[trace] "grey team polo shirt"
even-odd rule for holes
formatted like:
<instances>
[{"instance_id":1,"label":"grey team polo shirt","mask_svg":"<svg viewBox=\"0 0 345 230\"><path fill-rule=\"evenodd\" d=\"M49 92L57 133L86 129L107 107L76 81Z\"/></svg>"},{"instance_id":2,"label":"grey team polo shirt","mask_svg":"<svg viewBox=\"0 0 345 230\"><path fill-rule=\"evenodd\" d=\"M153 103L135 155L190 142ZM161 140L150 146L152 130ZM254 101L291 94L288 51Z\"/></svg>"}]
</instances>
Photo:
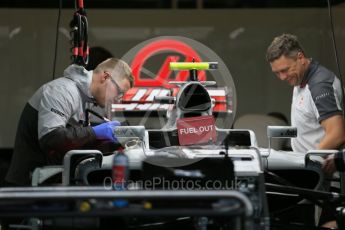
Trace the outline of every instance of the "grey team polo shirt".
<instances>
[{"instance_id":1,"label":"grey team polo shirt","mask_svg":"<svg viewBox=\"0 0 345 230\"><path fill-rule=\"evenodd\" d=\"M305 153L309 150L316 149L322 138L324 137L325 133L320 123L324 120L335 115L342 115L341 105L342 101L341 96L341 85L339 79L330 71L317 62L312 60L306 72L301 85L294 87L291 109L291 125L297 127L297 138L293 138L291 141L293 151L298 152Z\"/></svg>"}]
</instances>

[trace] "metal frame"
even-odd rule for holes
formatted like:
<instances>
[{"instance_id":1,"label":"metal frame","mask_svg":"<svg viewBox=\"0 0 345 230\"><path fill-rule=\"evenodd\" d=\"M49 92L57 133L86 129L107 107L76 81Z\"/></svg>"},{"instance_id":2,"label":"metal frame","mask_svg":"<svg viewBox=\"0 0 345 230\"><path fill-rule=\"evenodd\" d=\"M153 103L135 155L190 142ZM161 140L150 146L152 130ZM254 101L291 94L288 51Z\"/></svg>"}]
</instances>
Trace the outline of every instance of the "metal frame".
<instances>
[{"instance_id":1,"label":"metal frame","mask_svg":"<svg viewBox=\"0 0 345 230\"><path fill-rule=\"evenodd\" d=\"M236 225L236 229L254 229L253 218L253 207L250 201L246 196L239 192L231 190L193 191L162 191L158 190L152 191L141 190L129 191L120 191L106 190L102 187L30 187L28 188L1 188L0 191L0 217L59 217L92 216L96 217L109 216L182 216L186 215L193 216L217 216L237 218L241 221L235 221ZM141 201L145 200L156 201L189 201L191 200L208 201L212 204L215 200L219 201L230 200L235 202L226 203L220 208L210 207L209 209L191 208L174 208L170 207L145 209L135 206L131 207L131 201ZM80 202L93 200L94 202L101 201L113 201L117 199L124 199L128 201L129 205L125 207L112 209L106 208L96 208L87 212L82 212L76 208L69 210L54 208L54 204L59 204L63 206L64 202L68 203L72 202L77 206ZM47 208L43 210L36 209L30 210L30 204L41 204L42 202L52 204L52 208ZM3 210L1 206L6 207L12 206L10 209ZM21 210L20 207L26 207L26 210Z\"/></svg>"}]
</instances>

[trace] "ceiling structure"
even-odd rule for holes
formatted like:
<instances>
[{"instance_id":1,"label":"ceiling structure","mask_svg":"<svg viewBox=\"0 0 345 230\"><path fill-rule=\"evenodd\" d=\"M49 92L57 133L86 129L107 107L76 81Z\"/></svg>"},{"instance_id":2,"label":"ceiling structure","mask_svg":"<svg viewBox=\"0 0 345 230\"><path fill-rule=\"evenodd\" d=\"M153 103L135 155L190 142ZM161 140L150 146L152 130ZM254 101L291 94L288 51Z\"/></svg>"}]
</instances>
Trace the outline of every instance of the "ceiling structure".
<instances>
[{"instance_id":1,"label":"ceiling structure","mask_svg":"<svg viewBox=\"0 0 345 230\"><path fill-rule=\"evenodd\" d=\"M236 8L292 8L309 7L313 8L317 7L327 7L327 0L84 0L85 5L88 8L107 8L140 9L161 9L178 8L187 9L200 8L213 9ZM63 8L73 8L75 4L75 0L4 0L0 0L0 7L5 8L58 8L61 1ZM329 0L333 6L345 7L345 0Z\"/></svg>"}]
</instances>

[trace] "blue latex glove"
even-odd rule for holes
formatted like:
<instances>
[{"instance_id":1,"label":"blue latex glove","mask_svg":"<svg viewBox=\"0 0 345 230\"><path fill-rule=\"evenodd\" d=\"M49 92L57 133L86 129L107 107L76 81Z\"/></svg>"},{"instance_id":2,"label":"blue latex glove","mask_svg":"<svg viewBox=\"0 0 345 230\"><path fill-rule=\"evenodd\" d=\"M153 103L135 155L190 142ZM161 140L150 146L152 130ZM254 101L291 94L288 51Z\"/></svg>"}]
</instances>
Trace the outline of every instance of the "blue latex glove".
<instances>
[{"instance_id":1,"label":"blue latex glove","mask_svg":"<svg viewBox=\"0 0 345 230\"><path fill-rule=\"evenodd\" d=\"M95 133L97 139L102 140L108 140L113 142L116 143L118 142L117 138L114 136L113 131L116 127L121 125L120 122L116 121L108 121L110 122L103 123L99 125L92 127L92 128Z\"/></svg>"}]
</instances>

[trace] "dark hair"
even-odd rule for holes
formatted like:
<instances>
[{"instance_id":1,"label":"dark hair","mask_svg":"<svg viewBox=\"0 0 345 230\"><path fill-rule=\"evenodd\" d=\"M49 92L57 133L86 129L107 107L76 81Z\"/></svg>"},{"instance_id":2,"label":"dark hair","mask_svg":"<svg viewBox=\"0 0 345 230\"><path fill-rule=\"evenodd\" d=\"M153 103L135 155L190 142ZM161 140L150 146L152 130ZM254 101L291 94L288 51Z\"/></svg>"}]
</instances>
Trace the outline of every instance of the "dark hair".
<instances>
[{"instance_id":1,"label":"dark hair","mask_svg":"<svg viewBox=\"0 0 345 230\"><path fill-rule=\"evenodd\" d=\"M292 58L296 56L298 52L302 52L304 55L304 53L303 49L298 40L297 36L290 34L282 34L282 35L275 37L270 45L267 50L266 54L266 58L268 62L272 62L282 56L286 56Z\"/></svg>"},{"instance_id":2,"label":"dark hair","mask_svg":"<svg viewBox=\"0 0 345 230\"><path fill-rule=\"evenodd\" d=\"M89 51L89 61L86 67L84 68L87 70L94 70L100 63L109 58L113 57L112 53L102 47L91 47Z\"/></svg>"}]
</instances>

